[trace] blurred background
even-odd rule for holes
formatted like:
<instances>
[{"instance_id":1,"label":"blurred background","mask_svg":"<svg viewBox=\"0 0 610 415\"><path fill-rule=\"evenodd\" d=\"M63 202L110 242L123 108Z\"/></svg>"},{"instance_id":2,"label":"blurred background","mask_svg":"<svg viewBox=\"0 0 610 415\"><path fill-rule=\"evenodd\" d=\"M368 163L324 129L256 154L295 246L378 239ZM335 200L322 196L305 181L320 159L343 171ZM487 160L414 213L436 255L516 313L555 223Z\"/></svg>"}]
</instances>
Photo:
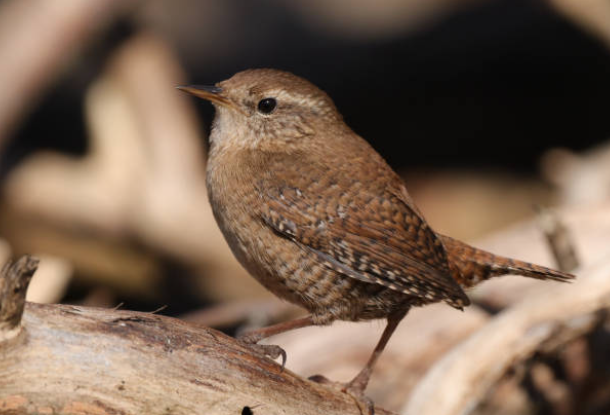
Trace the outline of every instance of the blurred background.
<instances>
[{"instance_id":1,"label":"blurred background","mask_svg":"<svg viewBox=\"0 0 610 415\"><path fill-rule=\"evenodd\" d=\"M190 83L212 84L246 68L273 67L303 76L329 93L351 127L370 142L405 179L410 192L435 229L469 241L534 215L533 205L556 207L600 203L610 197L610 2L603 0L273 0L75 1L4 0L0 8L0 260L28 251L44 258L29 295L30 300L153 310L166 305L162 313L187 318L232 332L238 327L268 323L296 313L293 308L276 302L234 261L213 221L205 192L204 169L212 106L179 93L173 86Z\"/></svg>"}]
</instances>

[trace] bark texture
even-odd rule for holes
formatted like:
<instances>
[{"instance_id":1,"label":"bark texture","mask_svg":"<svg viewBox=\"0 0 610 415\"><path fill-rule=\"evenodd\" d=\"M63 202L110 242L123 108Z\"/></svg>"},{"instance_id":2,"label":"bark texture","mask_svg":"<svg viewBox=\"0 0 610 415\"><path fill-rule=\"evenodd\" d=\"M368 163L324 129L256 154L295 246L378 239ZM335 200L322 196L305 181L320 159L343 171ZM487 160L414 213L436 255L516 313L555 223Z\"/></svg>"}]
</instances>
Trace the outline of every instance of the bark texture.
<instances>
[{"instance_id":1,"label":"bark texture","mask_svg":"<svg viewBox=\"0 0 610 415\"><path fill-rule=\"evenodd\" d=\"M25 286L35 267L35 260L24 257L14 265L5 269L2 293L2 317L0 349L0 413L97 414L278 414L294 413L305 414L360 414L359 405L349 396L339 391L301 378L272 361L255 353L234 339L214 330L196 326L171 318L149 313L59 305L48 305L27 303L22 318L20 309L11 304L24 304L25 289L4 289L17 279L23 283L13 286ZM377 414L389 413L378 409Z\"/></svg>"}]
</instances>

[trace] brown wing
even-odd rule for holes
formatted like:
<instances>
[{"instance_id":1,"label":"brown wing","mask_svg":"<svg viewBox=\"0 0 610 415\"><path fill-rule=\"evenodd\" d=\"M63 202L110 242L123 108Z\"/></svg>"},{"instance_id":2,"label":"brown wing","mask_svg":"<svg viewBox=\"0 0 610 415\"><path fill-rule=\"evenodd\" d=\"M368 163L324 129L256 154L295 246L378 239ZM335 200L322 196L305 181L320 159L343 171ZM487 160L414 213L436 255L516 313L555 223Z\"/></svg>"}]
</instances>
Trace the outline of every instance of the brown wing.
<instances>
[{"instance_id":1,"label":"brown wing","mask_svg":"<svg viewBox=\"0 0 610 415\"><path fill-rule=\"evenodd\" d=\"M451 278L444 249L437 237L415 210L411 208L401 193L406 192L402 186L373 186L374 191L353 179L351 186L344 183L339 187L344 191L331 197L325 192L333 190L337 183L308 183L300 188L269 179L259 183L257 190L263 203L262 220L279 234L316 254L325 265L345 275L368 283L379 284L394 290L429 301L445 300L454 307L460 308L469 304L469 300L459 285ZM307 178L299 178L302 183Z\"/></svg>"}]
</instances>

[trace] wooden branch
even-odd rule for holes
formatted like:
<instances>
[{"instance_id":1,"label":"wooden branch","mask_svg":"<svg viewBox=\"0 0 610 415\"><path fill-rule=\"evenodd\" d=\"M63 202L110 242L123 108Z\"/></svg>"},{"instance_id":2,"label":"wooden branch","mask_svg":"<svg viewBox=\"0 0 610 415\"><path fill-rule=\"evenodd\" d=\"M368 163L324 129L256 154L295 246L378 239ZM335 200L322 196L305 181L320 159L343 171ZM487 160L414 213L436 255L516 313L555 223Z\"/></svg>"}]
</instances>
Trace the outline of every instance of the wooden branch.
<instances>
[{"instance_id":1,"label":"wooden branch","mask_svg":"<svg viewBox=\"0 0 610 415\"><path fill-rule=\"evenodd\" d=\"M26 291L30 281L38 265L38 260L28 256L24 256L15 263L7 262L2 270L0 280L0 342L8 340L17 335L24 308Z\"/></svg>"},{"instance_id":2,"label":"wooden branch","mask_svg":"<svg viewBox=\"0 0 610 415\"><path fill-rule=\"evenodd\" d=\"M73 275L73 269L70 263L62 258L48 255L40 255L40 265L30 283L27 292L26 301L41 303L55 303L60 302L65 295Z\"/></svg>"},{"instance_id":3,"label":"wooden branch","mask_svg":"<svg viewBox=\"0 0 610 415\"><path fill-rule=\"evenodd\" d=\"M576 152L563 148L553 148L545 152L540 161L542 175L546 181L555 186L559 204L564 207L571 206L591 206L608 201L610 197L610 141L605 141L600 144L581 152ZM606 3L604 6L610 11L610 4ZM610 32L607 44L610 48ZM583 5L587 2L583 0ZM610 18L605 21L610 21Z\"/></svg>"},{"instance_id":4,"label":"wooden branch","mask_svg":"<svg viewBox=\"0 0 610 415\"><path fill-rule=\"evenodd\" d=\"M452 415L469 413L509 368L533 355L538 350L551 350L591 330L597 321L599 311L610 308L610 256L596 265L576 272L579 277L575 284L548 286L544 292L537 292L509 308L437 362L415 389L410 400L403 410L403 414L435 414Z\"/></svg>"},{"instance_id":5,"label":"wooden branch","mask_svg":"<svg viewBox=\"0 0 610 415\"><path fill-rule=\"evenodd\" d=\"M578 255L579 262L586 264L596 263L609 254L607 236L610 231L610 203L606 202L597 204L572 206L554 211L569 230ZM522 222L473 242L474 246L505 256L522 259L531 262L553 267L553 254L536 220ZM473 300L490 308L498 310L509 306L537 293L544 294L549 287L548 282L518 277L499 277L491 280L476 287L469 295Z\"/></svg>"},{"instance_id":6,"label":"wooden branch","mask_svg":"<svg viewBox=\"0 0 610 415\"><path fill-rule=\"evenodd\" d=\"M257 354L238 341L212 329L198 328L176 319L147 313L59 305L27 304L21 320L27 282L36 267L36 260L25 257L5 271L1 293L2 307L0 330L5 333L21 324L21 333L10 340L0 338L0 413L107 414L286 414L360 414L357 404L350 396L339 391L301 378L272 361ZM377 414L390 414L382 409L376 409Z\"/></svg>"},{"instance_id":7,"label":"wooden branch","mask_svg":"<svg viewBox=\"0 0 610 415\"><path fill-rule=\"evenodd\" d=\"M558 269L567 272L574 270L579 266L579 261L571 235L567 228L555 213L538 206L538 221L546 238Z\"/></svg>"}]
</instances>

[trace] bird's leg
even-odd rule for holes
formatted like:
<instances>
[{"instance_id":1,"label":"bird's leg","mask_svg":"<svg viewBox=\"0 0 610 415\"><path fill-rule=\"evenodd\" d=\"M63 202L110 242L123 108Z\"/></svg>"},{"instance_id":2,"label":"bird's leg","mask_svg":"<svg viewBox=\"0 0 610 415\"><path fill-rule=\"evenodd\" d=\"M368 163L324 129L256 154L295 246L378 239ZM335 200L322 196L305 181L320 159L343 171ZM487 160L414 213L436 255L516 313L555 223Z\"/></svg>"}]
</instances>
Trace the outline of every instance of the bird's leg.
<instances>
[{"instance_id":1,"label":"bird's leg","mask_svg":"<svg viewBox=\"0 0 610 415\"><path fill-rule=\"evenodd\" d=\"M242 341L248 343L258 343L259 341L271 336L295 329L314 325L314 323L311 315L309 315L304 317L289 321L276 324L266 327L246 332L237 337Z\"/></svg>"},{"instance_id":2,"label":"bird's leg","mask_svg":"<svg viewBox=\"0 0 610 415\"><path fill-rule=\"evenodd\" d=\"M404 318L408 310L398 312L394 313L387 317L387 324L381 337L373 352L365 366L350 382L338 384L343 392L347 393L355 399L359 406L364 403L367 408L369 415L374 415L374 402L364 394L374 367L378 359L401 320ZM331 384L335 383L319 375L310 377L309 379L317 382Z\"/></svg>"},{"instance_id":3,"label":"bird's leg","mask_svg":"<svg viewBox=\"0 0 610 415\"><path fill-rule=\"evenodd\" d=\"M285 322L280 323L259 329L247 332L238 336L239 340L247 344L250 348L259 352L273 359L275 359L281 356L282 358L282 367L284 367L286 360L286 352L280 347L276 345L263 345L257 344L259 341L271 336L295 329L310 326L315 324L311 315L308 316Z\"/></svg>"},{"instance_id":4,"label":"bird's leg","mask_svg":"<svg viewBox=\"0 0 610 415\"><path fill-rule=\"evenodd\" d=\"M387 317L387 325L378 343L364 368L351 381L346 384L346 389L355 392L363 393L367 386L373 369L378 359L398 325L406 314L406 311L404 312L395 313Z\"/></svg>"}]
</instances>

